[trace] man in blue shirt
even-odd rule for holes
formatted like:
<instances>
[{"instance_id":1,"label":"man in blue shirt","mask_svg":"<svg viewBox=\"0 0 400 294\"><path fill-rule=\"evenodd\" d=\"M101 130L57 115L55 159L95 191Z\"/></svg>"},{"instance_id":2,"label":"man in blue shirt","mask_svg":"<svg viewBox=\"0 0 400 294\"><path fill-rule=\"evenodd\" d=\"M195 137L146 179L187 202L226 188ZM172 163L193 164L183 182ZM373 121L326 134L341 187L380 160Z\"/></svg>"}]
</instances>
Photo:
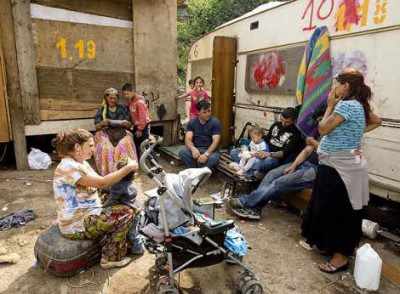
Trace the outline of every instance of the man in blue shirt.
<instances>
[{"instance_id":1,"label":"man in blue shirt","mask_svg":"<svg viewBox=\"0 0 400 294\"><path fill-rule=\"evenodd\" d=\"M187 130L185 136L185 148L180 151L179 154L180 159L184 162L187 167L191 168L205 166L212 168L218 163L220 155L217 149L220 141L221 125L218 119L211 116L211 104L205 100L198 102L199 116L188 123Z\"/></svg>"}]
</instances>

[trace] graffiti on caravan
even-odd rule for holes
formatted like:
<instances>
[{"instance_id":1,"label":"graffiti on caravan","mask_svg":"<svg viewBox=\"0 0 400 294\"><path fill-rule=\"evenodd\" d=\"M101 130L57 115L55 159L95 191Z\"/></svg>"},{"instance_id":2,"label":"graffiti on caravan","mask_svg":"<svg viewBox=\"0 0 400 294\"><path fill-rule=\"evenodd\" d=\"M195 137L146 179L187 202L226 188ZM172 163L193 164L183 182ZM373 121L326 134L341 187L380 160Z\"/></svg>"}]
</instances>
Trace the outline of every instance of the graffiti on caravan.
<instances>
[{"instance_id":1,"label":"graffiti on caravan","mask_svg":"<svg viewBox=\"0 0 400 294\"><path fill-rule=\"evenodd\" d=\"M256 53L247 55L246 68L246 75L245 88L248 93L265 93L281 95L287 95L294 94L295 92L299 65L304 52L304 45L294 47L275 50L268 50L264 52Z\"/></svg>"},{"instance_id":2,"label":"graffiti on caravan","mask_svg":"<svg viewBox=\"0 0 400 294\"><path fill-rule=\"evenodd\" d=\"M387 17L388 9L387 7L390 0L308 0L303 11L301 19L307 22L303 27L303 31L312 31L319 25L332 25L334 30L338 32L351 32L354 27L363 27L372 24L379 25L384 23Z\"/></svg>"},{"instance_id":3,"label":"graffiti on caravan","mask_svg":"<svg viewBox=\"0 0 400 294\"><path fill-rule=\"evenodd\" d=\"M368 68L367 59L365 55L362 51L358 50L353 50L355 51L347 52L342 52L334 53L333 58L333 74L334 76L340 73L343 69L348 68L353 68L359 71L366 77L368 74Z\"/></svg>"},{"instance_id":4,"label":"graffiti on caravan","mask_svg":"<svg viewBox=\"0 0 400 294\"><path fill-rule=\"evenodd\" d=\"M364 53L360 50L354 50L346 52L337 52L333 53L332 59L333 63L333 75L335 76L347 68L352 68L357 70L361 72L365 78L366 83L373 87L376 87L375 81L376 75L373 68L369 65L368 60Z\"/></svg>"}]
</instances>

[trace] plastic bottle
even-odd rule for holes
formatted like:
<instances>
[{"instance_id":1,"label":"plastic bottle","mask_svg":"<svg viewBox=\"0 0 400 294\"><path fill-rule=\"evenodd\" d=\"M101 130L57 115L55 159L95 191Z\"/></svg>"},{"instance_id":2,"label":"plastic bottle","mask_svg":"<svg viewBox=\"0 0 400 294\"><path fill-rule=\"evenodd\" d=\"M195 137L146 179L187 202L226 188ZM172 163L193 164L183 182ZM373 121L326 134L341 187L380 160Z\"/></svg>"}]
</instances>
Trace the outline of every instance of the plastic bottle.
<instances>
[{"instance_id":1,"label":"plastic bottle","mask_svg":"<svg viewBox=\"0 0 400 294\"><path fill-rule=\"evenodd\" d=\"M374 291L378 290L380 282L381 271L382 267L382 260L373 248L368 243L360 247L357 251L354 272L354 276L357 286L363 289Z\"/></svg>"}]
</instances>

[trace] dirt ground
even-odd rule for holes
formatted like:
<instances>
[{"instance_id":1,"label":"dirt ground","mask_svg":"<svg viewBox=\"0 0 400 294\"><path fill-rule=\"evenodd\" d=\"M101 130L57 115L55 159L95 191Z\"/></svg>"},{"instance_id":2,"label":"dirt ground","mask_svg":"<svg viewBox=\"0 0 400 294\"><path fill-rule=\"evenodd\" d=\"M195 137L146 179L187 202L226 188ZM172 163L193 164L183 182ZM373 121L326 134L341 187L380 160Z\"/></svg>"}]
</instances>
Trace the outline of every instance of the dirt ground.
<instances>
[{"instance_id":1,"label":"dirt ground","mask_svg":"<svg viewBox=\"0 0 400 294\"><path fill-rule=\"evenodd\" d=\"M52 293L56 294L89 293L153 293L149 284L150 270L154 262L153 256L147 253L122 269L104 271L98 265L72 278L56 278L46 273L36 264L33 252L34 243L38 235L53 223L56 217L55 204L52 193L52 170L20 172L14 171L0 171L0 216L25 208L33 208L38 217L21 228L0 232L0 247L4 247L10 252L18 253L22 258L16 265L0 265L0 293ZM283 209L268 207L264 211L262 220L258 222L248 222L236 220L252 248L245 260L256 273L264 285L267 293L362 293L355 287L351 272L334 275L324 275L317 268L317 264L324 259L316 253L306 251L299 246L301 218ZM180 275L179 282L183 293L234 293L240 268L222 263L212 267L187 270ZM223 180L217 176L211 178L206 186L199 190L196 195L201 196L208 192L217 192L222 188ZM400 264L400 257L393 252L382 242L374 242L373 246L383 257L395 260ZM155 186L147 177L141 175L136 181L141 196L140 201L144 199L143 192ZM379 293L400 293L400 288L382 277ZM218 218L231 218L222 207L217 212ZM172 170L177 168L163 162L167 169Z\"/></svg>"}]
</instances>

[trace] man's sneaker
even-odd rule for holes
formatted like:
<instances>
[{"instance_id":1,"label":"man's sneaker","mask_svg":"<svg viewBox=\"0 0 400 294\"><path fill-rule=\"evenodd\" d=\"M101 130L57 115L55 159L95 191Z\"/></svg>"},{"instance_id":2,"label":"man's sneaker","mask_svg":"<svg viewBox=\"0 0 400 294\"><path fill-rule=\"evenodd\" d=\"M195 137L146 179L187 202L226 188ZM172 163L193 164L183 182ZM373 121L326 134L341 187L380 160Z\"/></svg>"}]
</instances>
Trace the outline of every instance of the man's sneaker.
<instances>
[{"instance_id":1,"label":"man's sneaker","mask_svg":"<svg viewBox=\"0 0 400 294\"><path fill-rule=\"evenodd\" d=\"M231 209L240 208L244 208L244 207L241 202L239 198L230 198L228 201L228 203Z\"/></svg>"},{"instance_id":2,"label":"man's sneaker","mask_svg":"<svg viewBox=\"0 0 400 294\"><path fill-rule=\"evenodd\" d=\"M118 261L107 261L102 259L100 264L101 268L106 269L117 268L124 267L130 263L132 259L128 257L124 257L122 260Z\"/></svg>"},{"instance_id":3,"label":"man's sneaker","mask_svg":"<svg viewBox=\"0 0 400 294\"><path fill-rule=\"evenodd\" d=\"M143 241L141 239L137 238L130 249L130 254L138 256L143 255L145 250L143 245Z\"/></svg>"},{"instance_id":4,"label":"man's sneaker","mask_svg":"<svg viewBox=\"0 0 400 294\"><path fill-rule=\"evenodd\" d=\"M247 208L232 208L232 212L236 215L242 218L244 218L254 220L260 220L261 218L261 210L255 210Z\"/></svg>"}]
</instances>

